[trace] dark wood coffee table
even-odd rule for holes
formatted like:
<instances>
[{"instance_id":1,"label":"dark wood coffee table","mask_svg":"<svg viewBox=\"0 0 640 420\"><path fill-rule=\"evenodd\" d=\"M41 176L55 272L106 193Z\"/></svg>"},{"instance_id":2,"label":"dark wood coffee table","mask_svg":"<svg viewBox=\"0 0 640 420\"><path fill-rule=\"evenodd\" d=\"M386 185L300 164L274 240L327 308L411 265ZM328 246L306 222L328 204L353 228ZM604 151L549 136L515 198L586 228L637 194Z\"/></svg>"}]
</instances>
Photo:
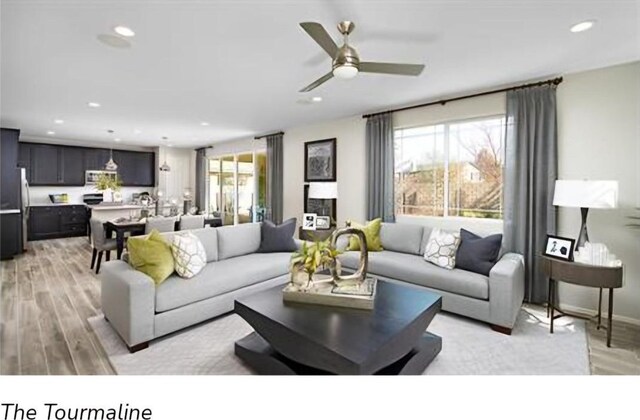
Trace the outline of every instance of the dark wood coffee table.
<instances>
[{"instance_id":1,"label":"dark wood coffee table","mask_svg":"<svg viewBox=\"0 0 640 420\"><path fill-rule=\"evenodd\" d=\"M374 310L370 311L326 306L283 302L281 286L235 300L235 311L251 325L255 331L235 343L235 354L260 374L345 374L350 375L373 374L421 374L440 351L442 346L441 338L425 331L441 307L441 297L434 293L414 287L379 281Z\"/></svg>"}]
</instances>

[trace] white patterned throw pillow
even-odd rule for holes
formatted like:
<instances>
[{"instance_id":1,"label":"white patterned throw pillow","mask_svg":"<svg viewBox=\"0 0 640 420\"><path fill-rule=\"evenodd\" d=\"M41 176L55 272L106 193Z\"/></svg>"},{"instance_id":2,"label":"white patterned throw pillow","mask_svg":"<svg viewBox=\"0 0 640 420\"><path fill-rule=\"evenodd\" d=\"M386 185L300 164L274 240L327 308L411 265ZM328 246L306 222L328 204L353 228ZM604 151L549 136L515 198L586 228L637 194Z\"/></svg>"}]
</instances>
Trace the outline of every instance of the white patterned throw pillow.
<instances>
[{"instance_id":1,"label":"white patterned throw pillow","mask_svg":"<svg viewBox=\"0 0 640 420\"><path fill-rule=\"evenodd\" d=\"M206 264L206 253L202 242L192 232L189 232L175 235L172 242L171 249L175 265L175 269L179 276L186 278L191 278L198 274L203 269Z\"/></svg>"},{"instance_id":2,"label":"white patterned throw pillow","mask_svg":"<svg viewBox=\"0 0 640 420\"><path fill-rule=\"evenodd\" d=\"M455 261L456 255L460 242L460 234L457 232L449 232L436 228L434 228L427 243L424 256L425 260L443 268L452 270L455 266Z\"/></svg>"}]
</instances>

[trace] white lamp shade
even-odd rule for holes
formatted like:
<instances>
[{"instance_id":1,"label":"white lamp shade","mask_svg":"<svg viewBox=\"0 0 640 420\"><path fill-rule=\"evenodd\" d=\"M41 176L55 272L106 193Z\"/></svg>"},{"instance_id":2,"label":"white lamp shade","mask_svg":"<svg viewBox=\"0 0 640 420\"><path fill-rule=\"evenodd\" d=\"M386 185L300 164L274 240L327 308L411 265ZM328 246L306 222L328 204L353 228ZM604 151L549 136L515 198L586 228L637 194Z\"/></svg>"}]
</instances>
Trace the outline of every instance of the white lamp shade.
<instances>
[{"instance_id":1,"label":"white lamp shade","mask_svg":"<svg viewBox=\"0 0 640 420\"><path fill-rule=\"evenodd\" d=\"M311 182L309 186L308 198L317 199L338 199L338 190L336 182Z\"/></svg>"},{"instance_id":2,"label":"white lamp shade","mask_svg":"<svg viewBox=\"0 0 640 420\"><path fill-rule=\"evenodd\" d=\"M608 208L616 208L618 204L618 181L612 181L570 180L556 180L553 205L564 207L593 208L607 209Z\"/></svg>"}]
</instances>

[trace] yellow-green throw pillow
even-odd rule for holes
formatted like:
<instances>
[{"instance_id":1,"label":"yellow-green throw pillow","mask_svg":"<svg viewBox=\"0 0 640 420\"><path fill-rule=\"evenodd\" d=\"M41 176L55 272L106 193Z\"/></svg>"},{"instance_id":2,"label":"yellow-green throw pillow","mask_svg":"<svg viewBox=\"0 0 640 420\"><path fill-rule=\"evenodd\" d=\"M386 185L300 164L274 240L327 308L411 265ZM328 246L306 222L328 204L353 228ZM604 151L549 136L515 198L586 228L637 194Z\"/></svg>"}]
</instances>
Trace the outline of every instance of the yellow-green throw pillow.
<instances>
[{"instance_id":1,"label":"yellow-green throw pillow","mask_svg":"<svg viewBox=\"0 0 640 420\"><path fill-rule=\"evenodd\" d=\"M368 251L383 251L380 238L381 220L382 219L378 218L368 222L365 226L352 222L351 227L362 229L365 235L367 247ZM355 234L350 236L348 250L351 251L356 251L360 250L360 240Z\"/></svg>"},{"instance_id":2,"label":"yellow-green throw pillow","mask_svg":"<svg viewBox=\"0 0 640 420\"><path fill-rule=\"evenodd\" d=\"M129 257L129 263L133 268L146 274L153 279L156 285L160 284L170 276L174 271L174 261L170 245L155 228L147 237L130 237L127 242Z\"/></svg>"}]
</instances>

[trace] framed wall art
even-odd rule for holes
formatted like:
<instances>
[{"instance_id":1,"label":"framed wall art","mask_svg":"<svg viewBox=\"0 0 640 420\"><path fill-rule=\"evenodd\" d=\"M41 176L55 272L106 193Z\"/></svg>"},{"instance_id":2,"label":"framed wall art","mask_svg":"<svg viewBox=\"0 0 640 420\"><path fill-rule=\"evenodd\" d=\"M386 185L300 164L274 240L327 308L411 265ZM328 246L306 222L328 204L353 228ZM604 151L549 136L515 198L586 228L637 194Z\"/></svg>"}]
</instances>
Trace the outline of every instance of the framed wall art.
<instances>
[{"instance_id":1,"label":"framed wall art","mask_svg":"<svg viewBox=\"0 0 640 420\"><path fill-rule=\"evenodd\" d=\"M323 181L336 182L336 138L307 142L305 144L305 165L304 169L305 173L304 182L311 182Z\"/></svg>"}]
</instances>

